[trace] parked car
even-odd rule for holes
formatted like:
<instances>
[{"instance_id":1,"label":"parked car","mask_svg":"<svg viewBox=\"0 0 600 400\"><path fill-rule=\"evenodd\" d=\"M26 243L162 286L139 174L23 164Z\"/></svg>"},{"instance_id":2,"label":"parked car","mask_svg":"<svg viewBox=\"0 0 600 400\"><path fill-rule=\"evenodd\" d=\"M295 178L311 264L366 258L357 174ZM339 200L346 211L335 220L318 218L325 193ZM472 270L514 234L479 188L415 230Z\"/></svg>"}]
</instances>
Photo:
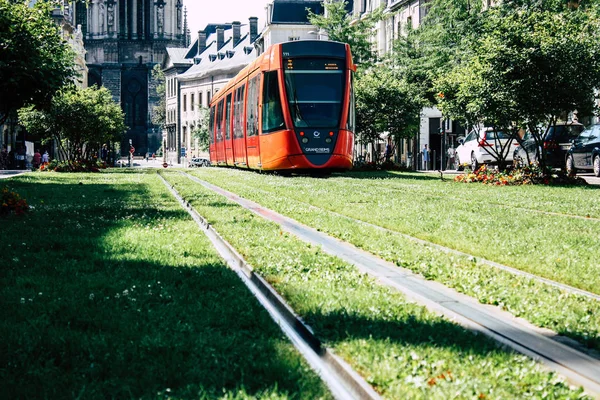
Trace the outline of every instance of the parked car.
<instances>
[{"instance_id":1,"label":"parked car","mask_svg":"<svg viewBox=\"0 0 600 400\"><path fill-rule=\"evenodd\" d=\"M541 146L537 145L533 136L529 132L525 135L521 144L515 148L513 157L515 165L522 166L532 163L539 163L542 151L542 147L546 152L546 166L553 168L565 168L566 153L571 146L571 141L576 138L584 130L584 126L577 122L560 122L553 126L549 127L544 135Z\"/></svg>"},{"instance_id":2,"label":"parked car","mask_svg":"<svg viewBox=\"0 0 600 400\"><path fill-rule=\"evenodd\" d=\"M579 170L593 170L595 176L600 177L600 125L594 125L580 133L578 137L572 141L572 145L567 153L566 164L567 173L573 174Z\"/></svg>"},{"instance_id":3,"label":"parked car","mask_svg":"<svg viewBox=\"0 0 600 400\"><path fill-rule=\"evenodd\" d=\"M209 167L211 164L209 159L204 158L200 157L195 157L197 158L192 158L189 165L191 167Z\"/></svg>"},{"instance_id":4,"label":"parked car","mask_svg":"<svg viewBox=\"0 0 600 400\"><path fill-rule=\"evenodd\" d=\"M490 128L483 128L485 129L471 131L464 139L459 139L460 144L456 149L455 160L459 170L464 165L468 163L473 171L477 169L482 164L493 164L497 163L497 155L502 152L506 162L512 163L514 150L510 147L519 144L515 141L509 146L510 135L500 131L495 132Z\"/></svg>"}]
</instances>

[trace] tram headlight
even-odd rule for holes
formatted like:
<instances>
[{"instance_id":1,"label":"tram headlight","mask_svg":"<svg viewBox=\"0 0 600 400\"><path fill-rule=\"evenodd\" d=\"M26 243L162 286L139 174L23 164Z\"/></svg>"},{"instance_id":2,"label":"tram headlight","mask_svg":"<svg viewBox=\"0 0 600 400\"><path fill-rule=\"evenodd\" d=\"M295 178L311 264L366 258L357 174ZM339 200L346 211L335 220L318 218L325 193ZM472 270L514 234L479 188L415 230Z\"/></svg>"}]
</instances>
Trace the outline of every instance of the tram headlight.
<instances>
[{"instance_id":1,"label":"tram headlight","mask_svg":"<svg viewBox=\"0 0 600 400\"><path fill-rule=\"evenodd\" d=\"M308 144L309 140L307 137L303 137L302 139L302 143L306 144L307 142Z\"/></svg>"},{"instance_id":2,"label":"tram headlight","mask_svg":"<svg viewBox=\"0 0 600 400\"><path fill-rule=\"evenodd\" d=\"M332 141L333 140L329 137L328 136L325 140L326 143L331 143Z\"/></svg>"}]
</instances>

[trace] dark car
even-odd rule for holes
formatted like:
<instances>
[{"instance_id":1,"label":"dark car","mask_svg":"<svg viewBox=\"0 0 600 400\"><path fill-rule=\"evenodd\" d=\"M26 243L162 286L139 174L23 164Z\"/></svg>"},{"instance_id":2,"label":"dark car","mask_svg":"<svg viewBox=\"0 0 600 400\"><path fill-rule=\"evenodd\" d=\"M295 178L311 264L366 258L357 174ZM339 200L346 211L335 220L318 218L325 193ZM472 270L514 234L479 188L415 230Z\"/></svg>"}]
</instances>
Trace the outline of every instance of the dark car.
<instances>
[{"instance_id":1,"label":"dark car","mask_svg":"<svg viewBox=\"0 0 600 400\"><path fill-rule=\"evenodd\" d=\"M200 157L196 157L198 158L192 158L189 165L191 167L209 167L211 164L209 159Z\"/></svg>"},{"instance_id":2,"label":"dark car","mask_svg":"<svg viewBox=\"0 0 600 400\"><path fill-rule=\"evenodd\" d=\"M515 150L513 159L515 164L519 166L524 166L531 163L538 163L540 160L540 155L543 147L546 152L546 165L551 168L564 168L567 151L571 146L571 142L584 130L584 126L578 122L562 123L559 122L554 126L549 127L546 134L544 135L542 145L538 146L533 136L529 133L526 134L522 143Z\"/></svg>"},{"instance_id":3,"label":"dark car","mask_svg":"<svg viewBox=\"0 0 600 400\"><path fill-rule=\"evenodd\" d=\"M577 138L572 141L572 145L567 154L566 163L566 169L569 174L573 174L578 170L593 170L595 176L600 177L600 124L598 125L594 125L582 132Z\"/></svg>"}]
</instances>

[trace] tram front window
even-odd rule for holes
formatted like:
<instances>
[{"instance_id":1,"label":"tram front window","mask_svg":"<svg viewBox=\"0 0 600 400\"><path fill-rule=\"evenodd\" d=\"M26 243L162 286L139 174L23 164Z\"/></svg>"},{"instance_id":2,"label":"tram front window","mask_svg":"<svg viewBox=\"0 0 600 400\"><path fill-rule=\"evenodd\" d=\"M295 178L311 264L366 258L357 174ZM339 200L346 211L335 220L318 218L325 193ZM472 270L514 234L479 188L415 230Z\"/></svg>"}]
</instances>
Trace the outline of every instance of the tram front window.
<instances>
[{"instance_id":1,"label":"tram front window","mask_svg":"<svg viewBox=\"0 0 600 400\"><path fill-rule=\"evenodd\" d=\"M295 127L300 128L306 127L327 128L334 128L339 126L344 90L344 61L337 59L286 59L284 63L286 88L291 115Z\"/></svg>"}]
</instances>

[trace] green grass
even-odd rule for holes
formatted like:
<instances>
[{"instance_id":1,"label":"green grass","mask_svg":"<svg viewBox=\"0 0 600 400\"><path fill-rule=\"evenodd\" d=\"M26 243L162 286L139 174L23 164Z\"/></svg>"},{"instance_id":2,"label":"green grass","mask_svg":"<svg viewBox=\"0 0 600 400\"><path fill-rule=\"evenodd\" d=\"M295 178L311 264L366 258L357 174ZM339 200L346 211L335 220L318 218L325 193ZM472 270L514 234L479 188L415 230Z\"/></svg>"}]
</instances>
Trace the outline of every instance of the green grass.
<instances>
[{"instance_id":1,"label":"green grass","mask_svg":"<svg viewBox=\"0 0 600 400\"><path fill-rule=\"evenodd\" d=\"M328 391L233 272L227 268L197 226L175 200L155 173L117 171L110 173L88 174L36 173L0 182L16 191L32 205L32 211L23 217L0 218L0 242L2 246L2 261L0 269L0 392L3 398L166 398L187 399L210 398L330 398Z\"/></svg>"},{"instance_id":2,"label":"green grass","mask_svg":"<svg viewBox=\"0 0 600 400\"><path fill-rule=\"evenodd\" d=\"M189 203L211 223L213 227L241 253L261 275L266 278L314 330L319 338L343 357L373 385L386 398L394 399L419 398L427 399L524 398L584 398L580 390L571 390L554 374L546 371L526 357L498 348L495 343L483 336L472 333L407 301L400 293L380 285L375 280L344 262L281 231L277 224L267 221L214 193L178 173L168 171L163 173Z\"/></svg>"},{"instance_id":3,"label":"green grass","mask_svg":"<svg viewBox=\"0 0 600 400\"><path fill-rule=\"evenodd\" d=\"M263 204L268 207L373 253L383 258L476 298L483 303L496 305L539 326L551 329L561 334L575 339L594 349L600 349L600 302L587 297L567 294L556 288L524 277L520 277L477 262L469 258L449 255L435 249L412 242L395 233L381 230L329 212L323 209L332 209L355 218L392 229L398 229L389 221L399 217L400 210L390 209L388 218L375 219L371 217L382 205L374 204L370 196L345 195L341 193L349 178L326 179L296 178L291 179L240 172L212 169L197 171L195 175ZM438 186L447 191L454 190L460 195L460 188L469 186L425 180L414 183L432 192ZM378 198L378 185L391 185L395 182L371 181L365 179L360 181L365 191L373 190L373 197ZM569 259L565 253L562 257L565 265L572 266L572 273L577 275L579 258ZM415 226L424 226L432 222L408 214ZM587 224L593 227L599 224L593 221L575 220L574 225ZM327 186L345 202L333 201ZM311 185L318 194L310 197L305 195ZM548 246L562 246L564 241L554 239ZM593 258L583 244L578 247L579 251ZM362 209L369 208L371 212L358 212L353 206L358 206ZM590 263L589 268L599 273L600 269L597 265ZM471 220L461 224L461 229L467 229ZM544 250L538 251L533 254L539 257ZM553 219L558 217L544 215L543 218ZM546 237L553 238L547 231ZM402 179L397 185L404 184Z\"/></svg>"}]
</instances>

